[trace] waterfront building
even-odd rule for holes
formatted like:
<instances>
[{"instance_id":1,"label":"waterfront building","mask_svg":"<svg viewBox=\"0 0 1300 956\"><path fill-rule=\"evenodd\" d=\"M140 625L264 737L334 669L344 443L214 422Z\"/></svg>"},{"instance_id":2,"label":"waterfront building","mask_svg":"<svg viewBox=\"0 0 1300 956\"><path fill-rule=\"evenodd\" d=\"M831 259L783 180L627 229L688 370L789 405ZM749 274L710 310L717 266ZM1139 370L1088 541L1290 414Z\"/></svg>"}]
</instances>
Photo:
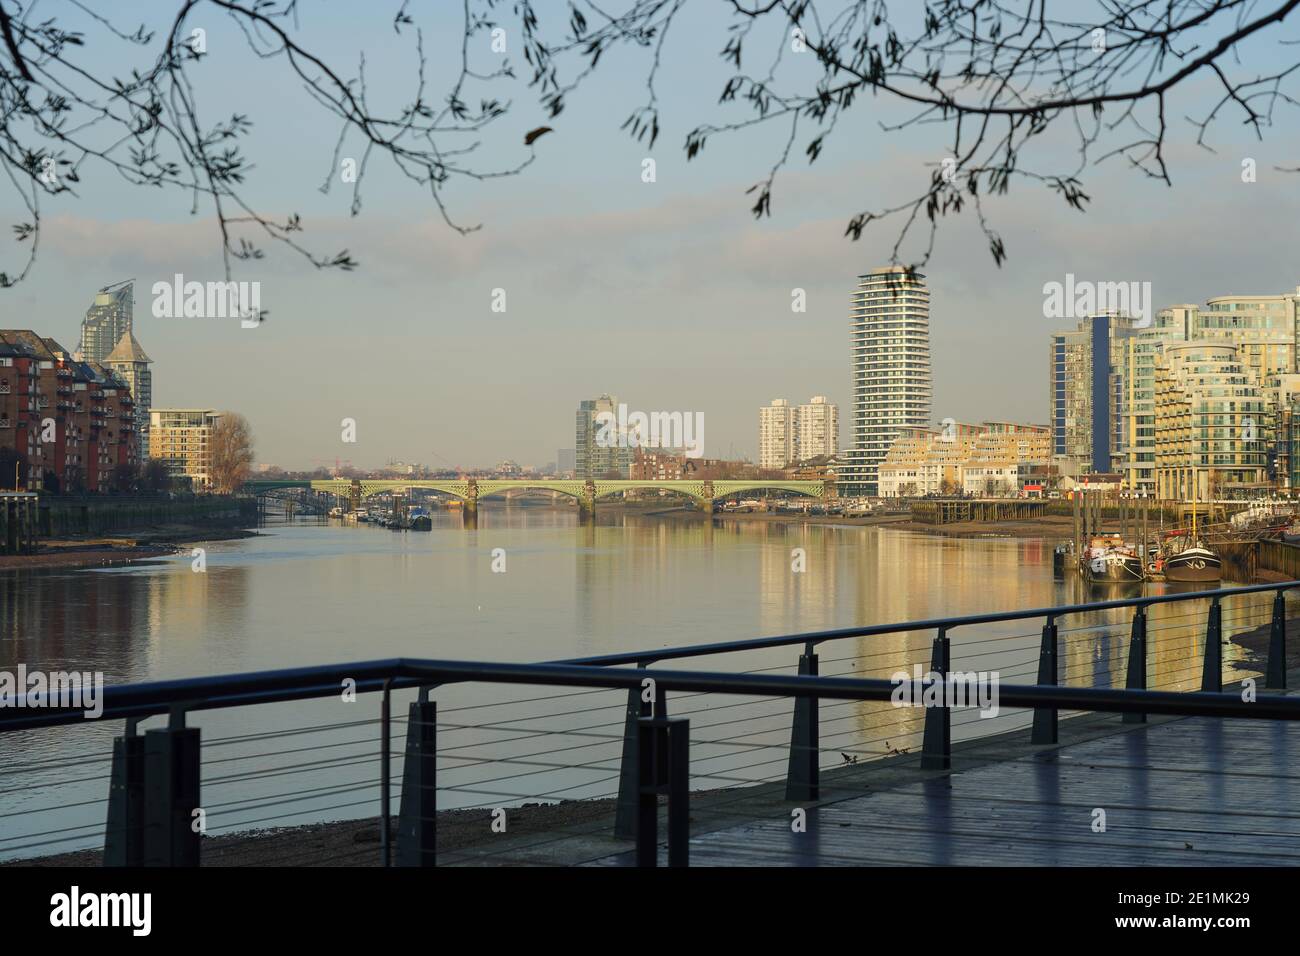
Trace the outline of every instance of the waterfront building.
<instances>
[{"instance_id":1,"label":"waterfront building","mask_svg":"<svg viewBox=\"0 0 1300 956\"><path fill-rule=\"evenodd\" d=\"M613 475L627 479L635 447L623 436L616 436L602 444L597 439L603 430L596 417L604 413L617 417L619 402L616 397L605 394L596 399L581 401L575 416L575 477L582 479L604 478Z\"/></svg>"},{"instance_id":2,"label":"waterfront building","mask_svg":"<svg viewBox=\"0 0 1300 956\"><path fill-rule=\"evenodd\" d=\"M127 382L133 400L135 440L140 458L149 458L148 445L149 412L152 404L152 373L149 367L152 361L142 348L131 331L127 331L104 360L104 364L115 372Z\"/></svg>"},{"instance_id":3,"label":"waterfront building","mask_svg":"<svg viewBox=\"0 0 1300 956\"><path fill-rule=\"evenodd\" d=\"M88 382L89 437L86 458L87 489L93 492L124 490L133 479L139 457L134 404L132 389L124 377L106 364L80 363Z\"/></svg>"},{"instance_id":4,"label":"waterfront building","mask_svg":"<svg viewBox=\"0 0 1300 956\"><path fill-rule=\"evenodd\" d=\"M878 468L879 496L884 497L906 497L955 493L961 490L962 482L961 466L971 454L980 426L949 422L944 429L911 429L901 432L894 441Z\"/></svg>"},{"instance_id":5,"label":"waterfront building","mask_svg":"<svg viewBox=\"0 0 1300 956\"><path fill-rule=\"evenodd\" d=\"M930 298L924 275L900 266L879 268L859 276L851 301L851 334L853 365L853 402L849 443L843 454L838 489L841 497L873 496L879 494L879 467L894 440L902 433L927 427L931 413L932 387L929 338Z\"/></svg>"},{"instance_id":6,"label":"waterfront building","mask_svg":"<svg viewBox=\"0 0 1300 956\"><path fill-rule=\"evenodd\" d=\"M1051 432L1047 426L991 421L975 425L947 420L940 429L910 429L896 439L879 467L880 497L903 497L963 493L975 495L1015 495L1020 492L1023 476L1044 474L1050 463Z\"/></svg>"},{"instance_id":7,"label":"waterfront building","mask_svg":"<svg viewBox=\"0 0 1300 956\"><path fill-rule=\"evenodd\" d=\"M1251 369L1241 361L1237 346L1226 342L1200 339L1166 344L1157 363L1155 382L1155 470L1158 497L1202 501L1261 491L1266 487L1266 444L1258 429L1265 412L1264 394Z\"/></svg>"},{"instance_id":8,"label":"waterfront building","mask_svg":"<svg viewBox=\"0 0 1300 956\"><path fill-rule=\"evenodd\" d=\"M1289 486L1290 454L1287 414L1290 376L1297 373L1296 329L1300 319L1300 287L1295 294L1259 296L1222 296L1209 299L1204 306L1185 304L1159 310L1152 328L1138 330L1123 339L1118 367L1121 397L1121 428L1116 468L1125 474L1125 489L1144 494L1155 494L1155 366L1166 343L1194 341L1221 342L1235 346L1238 360L1263 391L1264 414L1255 426L1259 438L1265 442L1268 474L1283 487Z\"/></svg>"},{"instance_id":9,"label":"waterfront building","mask_svg":"<svg viewBox=\"0 0 1300 956\"><path fill-rule=\"evenodd\" d=\"M575 449L557 449L556 468L557 473L561 475L572 475L576 470L576 453Z\"/></svg>"},{"instance_id":10,"label":"waterfront building","mask_svg":"<svg viewBox=\"0 0 1300 956\"><path fill-rule=\"evenodd\" d=\"M1123 366L1124 344L1134 333L1134 319L1126 314L1112 312L1085 317L1074 329L1053 333L1050 338L1049 377L1050 424L1052 431L1052 455L1082 471L1109 472L1123 455L1122 392L1119 370Z\"/></svg>"},{"instance_id":11,"label":"waterfront building","mask_svg":"<svg viewBox=\"0 0 1300 956\"><path fill-rule=\"evenodd\" d=\"M0 330L0 456L5 462L4 487L17 486L27 490L97 492L113 490L120 468L138 464L138 450L131 421L135 413L128 383L114 371L97 363L79 362L53 338L43 338L31 330Z\"/></svg>"},{"instance_id":12,"label":"waterfront building","mask_svg":"<svg viewBox=\"0 0 1300 956\"><path fill-rule=\"evenodd\" d=\"M221 414L211 409L155 409L150 410L150 458L162 460L167 466L170 475L189 479L195 491L211 488L211 443L212 431Z\"/></svg>"},{"instance_id":13,"label":"waterfront building","mask_svg":"<svg viewBox=\"0 0 1300 956\"><path fill-rule=\"evenodd\" d=\"M80 359L84 361L104 362L125 335L132 331L134 302L133 295L133 281L128 281L105 287L98 292L81 325Z\"/></svg>"}]
</instances>

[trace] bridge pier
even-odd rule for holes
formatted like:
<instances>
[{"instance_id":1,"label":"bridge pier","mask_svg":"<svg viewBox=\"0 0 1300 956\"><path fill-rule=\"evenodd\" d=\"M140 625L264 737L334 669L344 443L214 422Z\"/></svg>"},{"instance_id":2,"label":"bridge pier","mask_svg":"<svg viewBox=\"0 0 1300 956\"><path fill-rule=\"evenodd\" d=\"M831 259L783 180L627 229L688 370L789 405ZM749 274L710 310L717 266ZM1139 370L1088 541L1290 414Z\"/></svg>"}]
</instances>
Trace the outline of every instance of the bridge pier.
<instances>
[{"instance_id":1,"label":"bridge pier","mask_svg":"<svg viewBox=\"0 0 1300 956\"><path fill-rule=\"evenodd\" d=\"M361 484L359 480L354 479L351 483L348 510L350 513L354 513L360 509L360 504L362 499Z\"/></svg>"},{"instance_id":2,"label":"bridge pier","mask_svg":"<svg viewBox=\"0 0 1300 956\"><path fill-rule=\"evenodd\" d=\"M586 524L595 522L595 515L596 489L594 481L589 480L585 482L582 494L577 498L579 518L580 523Z\"/></svg>"},{"instance_id":3,"label":"bridge pier","mask_svg":"<svg viewBox=\"0 0 1300 956\"><path fill-rule=\"evenodd\" d=\"M467 485L467 493L464 499L463 512L463 526L468 529L476 529L478 514L477 507L478 493L477 480L468 478Z\"/></svg>"},{"instance_id":4,"label":"bridge pier","mask_svg":"<svg viewBox=\"0 0 1300 956\"><path fill-rule=\"evenodd\" d=\"M700 500L701 511L706 515L711 516L714 514L714 502L715 498L712 480L703 482L703 496Z\"/></svg>"}]
</instances>

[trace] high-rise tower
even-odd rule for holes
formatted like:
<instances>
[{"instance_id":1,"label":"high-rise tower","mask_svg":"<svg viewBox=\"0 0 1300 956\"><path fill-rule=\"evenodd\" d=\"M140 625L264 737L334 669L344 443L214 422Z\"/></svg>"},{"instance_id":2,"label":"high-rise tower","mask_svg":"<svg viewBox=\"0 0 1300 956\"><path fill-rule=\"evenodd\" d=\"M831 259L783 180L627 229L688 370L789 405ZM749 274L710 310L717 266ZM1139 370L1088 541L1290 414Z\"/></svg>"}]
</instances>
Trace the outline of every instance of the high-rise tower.
<instances>
[{"instance_id":1,"label":"high-rise tower","mask_svg":"<svg viewBox=\"0 0 1300 956\"><path fill-rule=\"evenodd\" d=\"M119 374L128 384L134 405L133 409L134 417L133 425L136 436L140 460L144 462L149 456L149 434L150 410L152 403L152 374L149 368L151 361L131 332L127 331L102 363Z\"/></svg>"},{"instance_id":2,"label":"high-rise tower","mask_svg":"<svg viewBox=\"0 0 1300 956\"><path fill-rule=\"evenodd\" d=\"M124 336L132 330L133 308L133 279L102 288L97 294L82 323L80 352L82 360L103 363Z\"/></svg>"},{"instance_id":3,"label":"high-rise tower","mask_svg":"<svg viewBox=\"0 0 1300 956\"><path fill-rule=\"evenodd\" d=\"M849 497L878 494L878 467L896 436L901 432L927 427L931 416L932 384L929 339L929 293L922 274L901 266L879 268L859 276L851 307L853 371L853 398L851 434L837 482L838 494Z\"/></svg>"}]
</instances>

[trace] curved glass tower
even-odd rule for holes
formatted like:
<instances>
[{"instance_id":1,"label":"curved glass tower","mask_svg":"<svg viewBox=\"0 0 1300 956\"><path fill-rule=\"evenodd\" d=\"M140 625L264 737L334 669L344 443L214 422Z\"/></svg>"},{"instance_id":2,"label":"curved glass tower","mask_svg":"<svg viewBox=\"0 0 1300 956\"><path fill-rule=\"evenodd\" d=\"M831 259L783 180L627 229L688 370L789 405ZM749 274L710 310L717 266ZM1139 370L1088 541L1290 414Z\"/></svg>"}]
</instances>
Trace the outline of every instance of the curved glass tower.
<instances>
[{"instance_id":1,"label":"curved glass tower","mask_svg":"<svg viewBox=\"0 0 1300 956\"><path fill-rule=\"evenodd\" d=\"M879 493L878 468L893 441L900 433L930 426L932 391L929 334L929 294L923 275L901 266L878 268L859 276L851 307L853 370L853 402L850 438L837 479L837 492L842 497L875 496Z\"/></svg>"}]
</instances>

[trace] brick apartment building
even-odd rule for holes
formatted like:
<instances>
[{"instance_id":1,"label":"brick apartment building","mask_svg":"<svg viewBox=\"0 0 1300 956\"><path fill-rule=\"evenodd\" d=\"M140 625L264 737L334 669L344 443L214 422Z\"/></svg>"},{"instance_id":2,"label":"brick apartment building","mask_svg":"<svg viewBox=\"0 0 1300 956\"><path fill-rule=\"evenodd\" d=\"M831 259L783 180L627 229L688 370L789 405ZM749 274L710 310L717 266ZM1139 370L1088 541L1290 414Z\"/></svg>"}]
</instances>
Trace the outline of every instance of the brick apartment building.
<instances>
[{"instance_id":1,"label":"brick apartment building","mask_svg":"<svg viewBox=\"0 0 1300 956\"><path fill-rule=\"evenodd\" d=\"M0 459L6 463L5 474L0 474L0 487L42 490L104 492L113 490L114 474L125 465L134 468L139 461L133 399L125 378L98 362L78 362L57 342L28 330L0 330Z\"/></svg>"}]
</instances>

